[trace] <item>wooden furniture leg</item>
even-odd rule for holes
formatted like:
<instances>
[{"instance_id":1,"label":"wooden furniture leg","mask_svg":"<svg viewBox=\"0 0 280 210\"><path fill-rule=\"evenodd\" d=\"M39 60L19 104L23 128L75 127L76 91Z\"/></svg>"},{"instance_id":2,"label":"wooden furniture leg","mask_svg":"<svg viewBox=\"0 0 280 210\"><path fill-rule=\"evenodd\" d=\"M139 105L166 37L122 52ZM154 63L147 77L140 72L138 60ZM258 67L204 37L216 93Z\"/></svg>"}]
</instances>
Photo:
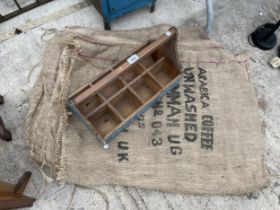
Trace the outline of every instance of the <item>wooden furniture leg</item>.
<instances>
[{"instance_id":1,"label":"wooden furniture leg","mask_svg":"<svg viewBox=\"0 0 280 210\"><path fill-rule=\"evenodd\" d=\"M18 208L31 207L35 201L37 199L26 196L23 195L23 191L24 191L29 181L32 174L31 172L26 172L21 178L16 185L14 185L6 183L1 183L0 181L0 210L5 210Z\"/></svg>"},{"instance_id":2,"label":"wooden furniture leg","mask_svg":"<svg viewBox=\"0 0 280 210\"><path fill-rule=\"evenodd\" d=\"M0 115L0 139L7 141L11 141L12 140L12 136L10 131L5 128L4 123ZM1 94L0 97L0 105L4 103L4 98Z\"/></svg>"},{"instance_id":3,"label":"wooden furniture leg","mask_svg":"<svg viewBox=\"0 0 280 210\"><path fill-rule=\"evenodd\" d=\"M0 105L4 103L4 98L1 94L0 97Z\"/></svg>"},{"instance_id":4,"label":"wooden furniture leg","mask_svg":"<svg viewBox=\"0 0 280 210\"><path fill-rule=\"evenodd\" d=\"M10 131L5 128L3 121L0 115L0 137L1 139L6 141L10 141L12 140L12 136Z\"/></svg>"},{"instance_id":5,"label":"wooden furniture leg","mask_svg":"<svg viewBox=\"0 0 280 210\"><path fill-rule=\"evenodd\" d=\"M25 173L18 182L15 187L14 194L22 195L31 177L32 173L30 172L25 172Z\"/></svg>"}]
</instances>

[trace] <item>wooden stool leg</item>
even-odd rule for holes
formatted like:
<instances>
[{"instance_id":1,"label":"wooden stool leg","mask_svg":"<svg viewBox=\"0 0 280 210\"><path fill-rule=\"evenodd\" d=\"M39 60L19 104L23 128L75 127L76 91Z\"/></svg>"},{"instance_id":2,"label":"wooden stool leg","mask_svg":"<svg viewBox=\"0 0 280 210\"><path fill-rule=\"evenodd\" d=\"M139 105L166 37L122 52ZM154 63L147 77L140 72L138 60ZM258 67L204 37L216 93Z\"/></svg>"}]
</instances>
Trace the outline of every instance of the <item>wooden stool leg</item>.
<instances>
[{"instance_id":1,"label":"wooden stool leg","mask_svg":"<svg viewBox=\"0 0 280 210\"><path fill-rule=\"evenodd\" d=\"M0 97L0 105L4 103L4 98L1 94Z\"/></svg>"},{"instance_id":2,"label":"wooden stool leg","mask_svg":"<svg viewBox=\"0 0 280 210\"><path fill-rule=\"evenodd\" d=\"M0 137L1 139L6 141L10 141L12 140L12 136L10 131L5 128L3 121L0 115Z\"/></svg>"},{"instance_id":3,"label":"wooden stool leg","mask_svg":"<svg viewBox=\"0 0 280 210\"><path fill-rule=\"evenodd\" d=\"M1 183L0 181L0 210L5 210L21 208L27 207L31 207L35 201L37 199L23 195L23 193L31 177L32 173L30 172L25 172L25 173L20 179L16 185L12 185L7 183Z\"/></svg>"},{"instance_id":4,"label":"wooden stool leg","mask_svg":"<svg viewBox=\"0 0 280 210\"><path fill-rule=\"evenodd\" d=\"M7 141L11 141L12 140L12 136L10 131L5 128L3 121L0 115L0 139ZM4 98L1 94L0 97L0 105L4 103Z\"/></svg>"},{"instance_id":5,"label":"wooden stool leg","mask_svg":"<svg viewBox=\"0 0 280 210\"><path fill-rule=\"evenodd\" d=\"M17 194L22 195L31 177L32 173L28 171L29 172L25 172L23 176L21 178L16 185L15 189L14 194Z\"/></svg>"}]
</instances>

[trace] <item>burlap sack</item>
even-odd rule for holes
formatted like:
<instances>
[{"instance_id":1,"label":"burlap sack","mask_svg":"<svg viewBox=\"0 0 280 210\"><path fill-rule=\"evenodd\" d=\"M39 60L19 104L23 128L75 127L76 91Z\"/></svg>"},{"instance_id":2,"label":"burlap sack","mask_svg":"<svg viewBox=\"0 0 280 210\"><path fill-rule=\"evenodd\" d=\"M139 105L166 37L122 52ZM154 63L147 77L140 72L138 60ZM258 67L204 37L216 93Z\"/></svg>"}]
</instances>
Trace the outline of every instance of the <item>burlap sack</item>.
<instances>
[{"instance_id":1,"label":"burlap sack","mask_svg":"<svg viewBox=\"0 0 280 210\"><path fill-rule=\"evenodd\" d=\"M266 184L267 178L262 156L264 147L257 102L254 89L250 83L247 74L248 62L246 56L234 56L215 42L204 38L198 29L180 29L177 47L179 60L184 76L178 87L167 95L155 106L149 110L129 127L126 132L121 133L110 145L110 149L104 150L101 143L95 139L95 135L88 130L73 116L65 109L65 101L67 96L115 63L128 55L148 40L156 39L170 27L161 25L145 29L128 31L108 32L82 28L70 28L60 33L48 43L45 55L42 72L31 94L30 101L30 108L26 123L26 135L30 148L32 158L39 162L46 162L53 170L54 176L59 180L89 187L104 185L119 185L134 186L147 189L188 193L231 194L240 194L258 190Z\"/></svg>"}]
</instances>

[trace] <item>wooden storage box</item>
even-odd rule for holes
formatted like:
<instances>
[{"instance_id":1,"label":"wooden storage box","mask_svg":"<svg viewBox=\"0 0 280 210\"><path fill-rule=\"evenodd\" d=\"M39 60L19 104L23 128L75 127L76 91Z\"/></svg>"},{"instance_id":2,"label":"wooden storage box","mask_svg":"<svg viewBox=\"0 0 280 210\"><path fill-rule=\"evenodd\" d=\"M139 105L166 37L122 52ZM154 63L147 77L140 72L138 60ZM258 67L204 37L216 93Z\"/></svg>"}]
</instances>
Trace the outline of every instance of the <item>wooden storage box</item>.
<instances>
[{"instance_id":1,"label":"wooden storage box","mask_svg":"<svg viewBox=\"0 0 280 210\"><path fill-rule=\"evenodd\" d=\"M67 102L69 108L87 127L93 130L100 140L107 146L113 139L117 135L131 123L135 119L153 105L164 95L178 84L181 76L181 72L176 57L176 46L177 32L176 28L172 27L164 34L156 40L149 43L140 48L132 55L115 65L103 74L93 81L89 83L70 96Z\"/></svg>"}]
</instances>

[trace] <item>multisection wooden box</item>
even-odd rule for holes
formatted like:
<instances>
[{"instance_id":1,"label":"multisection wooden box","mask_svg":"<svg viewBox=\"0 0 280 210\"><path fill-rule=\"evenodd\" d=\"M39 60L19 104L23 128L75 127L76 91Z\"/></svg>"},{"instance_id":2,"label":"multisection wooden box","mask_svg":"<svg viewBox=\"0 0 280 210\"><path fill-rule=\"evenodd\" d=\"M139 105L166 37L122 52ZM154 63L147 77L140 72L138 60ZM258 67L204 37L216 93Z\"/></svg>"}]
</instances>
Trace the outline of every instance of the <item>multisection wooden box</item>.
<instances>
[{"instance_id":1,"label":"multisection wooden box","mask_svg":"<svg viewBox=\"0 0 280 210\"><path fill-rule=\"evenodd\" d=\"M70 96L67 102L69 108L88 128L92 129L105 146L109 143L124 129L129 126L129 124L153 105L164 95L178 84L181 76L181 72L176 57L176 49L177 29L173 27L157 39L143 46L127 58L118 63L96 79L83 87Z\"/></svg>"}]
</instances>

